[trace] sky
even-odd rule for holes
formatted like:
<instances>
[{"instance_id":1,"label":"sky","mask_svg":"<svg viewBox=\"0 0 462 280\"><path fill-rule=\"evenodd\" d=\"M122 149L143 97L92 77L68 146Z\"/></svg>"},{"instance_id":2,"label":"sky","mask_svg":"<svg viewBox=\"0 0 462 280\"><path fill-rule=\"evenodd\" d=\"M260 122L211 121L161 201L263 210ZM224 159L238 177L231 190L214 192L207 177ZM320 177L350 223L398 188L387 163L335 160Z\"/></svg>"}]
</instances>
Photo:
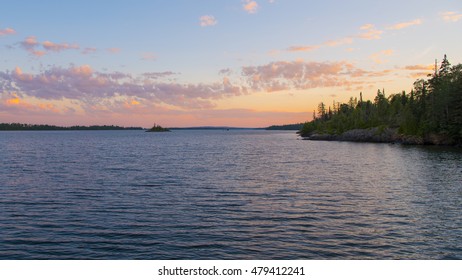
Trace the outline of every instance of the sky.
<instances>
[{"instance_id":1,"label":"sky","mask_svg":"<svg viewBox=\"0 0 462 280\"><path fill-rule=\"evenodd\" d=\"M346 102L362 93L364 99L373 99L378 89L384 89L387 95L411 90L414 81L433 72L435 60L441 61L445 53L452 64L462 63L462 0L343 1L321 0L134 0L130 1L114 0L37 0L0 1L0 122L12 122L61 125L113 125L150 127L154 123L167 127L216 126L260 127L309 121L318 103Z\"/></svg>"}]
</instances>

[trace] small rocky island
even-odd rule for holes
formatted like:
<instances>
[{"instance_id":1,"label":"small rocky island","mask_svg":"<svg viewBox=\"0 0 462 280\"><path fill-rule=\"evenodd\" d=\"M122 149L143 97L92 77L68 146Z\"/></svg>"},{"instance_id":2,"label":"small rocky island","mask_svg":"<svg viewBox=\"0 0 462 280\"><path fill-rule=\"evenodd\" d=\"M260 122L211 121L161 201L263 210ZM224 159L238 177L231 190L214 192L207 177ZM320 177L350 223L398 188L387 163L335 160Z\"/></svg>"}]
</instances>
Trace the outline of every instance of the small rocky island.
<instances>
[{"instance_id":1,"label":"small rocky island","mask_svg":"<svg viewBox=\"0 0 462 280\"><path fill-rule=\"evenodd\" d=\"M163 128L162 126L154 124L153 127L145 131L148 132L169 132L171 131L167 128Z\"/></svg>"}]
</instances>

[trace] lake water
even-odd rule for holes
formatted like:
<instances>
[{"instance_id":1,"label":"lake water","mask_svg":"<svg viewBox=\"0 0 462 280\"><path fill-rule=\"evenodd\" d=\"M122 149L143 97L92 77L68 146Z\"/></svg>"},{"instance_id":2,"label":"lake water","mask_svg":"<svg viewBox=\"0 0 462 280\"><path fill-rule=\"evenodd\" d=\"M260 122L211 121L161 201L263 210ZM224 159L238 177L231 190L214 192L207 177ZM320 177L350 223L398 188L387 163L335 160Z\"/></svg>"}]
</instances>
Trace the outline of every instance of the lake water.
<instances>
[{"instance_id":1,"label":"lake water","mask_svg":"<svg viewBox=\"0 0 462 280\"><path fill-rule=\"evenodd\" d=\"M462 259L462 153L460 149L360 143L302 141L292 132L276 132L257 130L212 131L174 131L170 133L147 133L140 131L104 131L0 132L0 259Z\"/></svg>"}]
</instances>

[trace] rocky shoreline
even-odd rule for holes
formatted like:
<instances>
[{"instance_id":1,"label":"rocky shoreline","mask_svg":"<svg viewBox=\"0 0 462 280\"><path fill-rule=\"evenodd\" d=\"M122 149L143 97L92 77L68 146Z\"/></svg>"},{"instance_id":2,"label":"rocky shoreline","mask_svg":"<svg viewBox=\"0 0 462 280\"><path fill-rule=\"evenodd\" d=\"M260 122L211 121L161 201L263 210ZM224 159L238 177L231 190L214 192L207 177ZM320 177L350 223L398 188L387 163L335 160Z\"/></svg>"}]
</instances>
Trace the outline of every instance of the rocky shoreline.
<instances>
[{"instance_id":1,"label":"rocky shoreline","mask_svg":"<svg viewBox=\"0 0 462 280\"><path fill-rule=\"evenodd\" d=\"M355 129L347 131L341 134L335 134L313 133L307 136L302 135L303 139L308 140L338 141L361 142L384 143L395 143L409 145L430 145L453 146L460 146L461 144L456 142L451 138L445 135L430 134L424 137L399 134L397 129L387 128L379 128L362 129Z\"/></svg>"}]
</instances>

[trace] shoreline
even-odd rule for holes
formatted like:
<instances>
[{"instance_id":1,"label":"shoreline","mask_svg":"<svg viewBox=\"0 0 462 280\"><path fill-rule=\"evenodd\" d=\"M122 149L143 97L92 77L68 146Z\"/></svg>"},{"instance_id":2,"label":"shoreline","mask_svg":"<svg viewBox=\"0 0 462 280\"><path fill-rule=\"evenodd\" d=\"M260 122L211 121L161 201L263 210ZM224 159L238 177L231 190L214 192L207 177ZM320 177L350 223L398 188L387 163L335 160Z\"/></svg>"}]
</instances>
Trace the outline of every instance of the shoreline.
<instances>
[{"instance_id":1,"label":"shoreline","mask_svg":"<svg viewBox=\"0 0 462 280\"><path fill-rule=\"evenodd\" d=\"M431 134L423 137L412 135L406 135L398 133L397 129L385 128L383 129L375 127L376 128L362 129L357 129L349 130L341 134L316 133L316 132L306 136L301 135L303 140L322 141L337 141L354 142L377 143L387 143L409 145L424 145L445 146L462 147L461 143L458 143L451 138L445 135Z\"/></svg>"}]
</instances>

